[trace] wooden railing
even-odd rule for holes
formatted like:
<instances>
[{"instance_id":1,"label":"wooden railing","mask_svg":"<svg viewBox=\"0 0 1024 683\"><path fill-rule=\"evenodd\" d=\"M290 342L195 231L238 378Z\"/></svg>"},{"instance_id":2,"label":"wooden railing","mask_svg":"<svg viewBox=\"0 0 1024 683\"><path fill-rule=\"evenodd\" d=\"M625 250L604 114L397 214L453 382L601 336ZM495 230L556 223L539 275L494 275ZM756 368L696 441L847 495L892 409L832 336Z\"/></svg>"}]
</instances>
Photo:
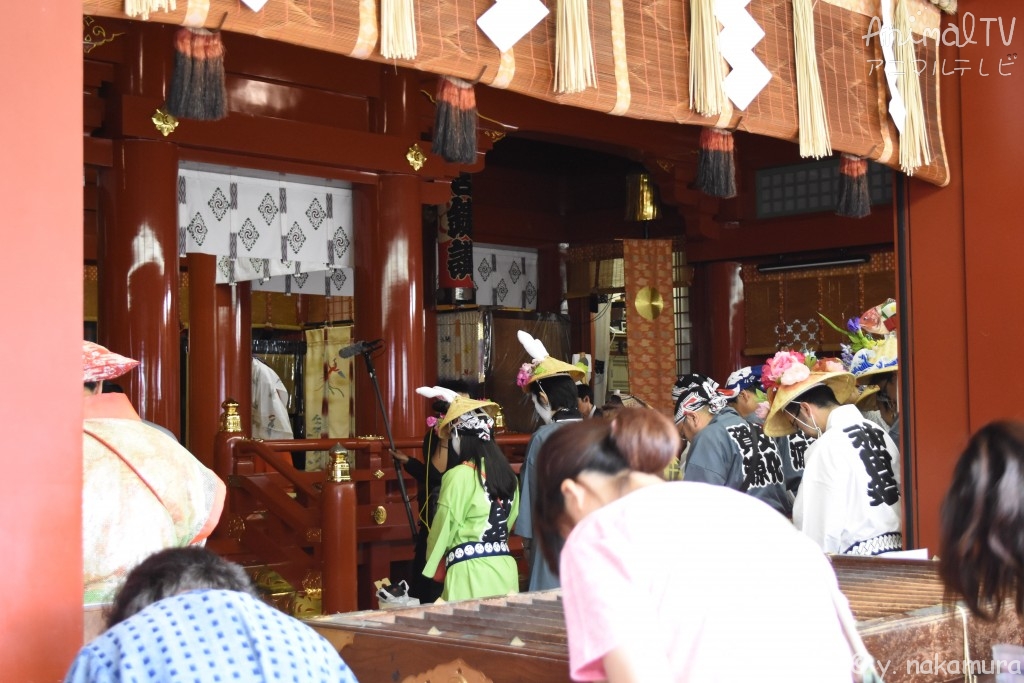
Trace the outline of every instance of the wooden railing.
<instances>
[{"instance_id":1,"label":"wooden railing","mask_svg":"<svg viewBox=\"0 0 1024 683\"><path fill-rule=\"evenodd\" d=\"M236 406L227 400L215 444L214 469L229 487L222 518L209 543L212 549L245 565L269 566L295 588L313 596L322 593L322 611L327 614L375 607L373 580L392 576L392 563L413 560L413 540L392 457L380 439L306 439L265 441L248 439L241 431ZM291 453L301 451L329 451L340 446L347 453L348 479L342 477L343 466L337 461L325 472L303 472L293 466ZM502 434L496 440L518 471L530 434ZM395 439L396 448L413 457L422 457L422 437ZM414 480L404 476L414 515L418 519Z\"/></svg>"}]
</instances>

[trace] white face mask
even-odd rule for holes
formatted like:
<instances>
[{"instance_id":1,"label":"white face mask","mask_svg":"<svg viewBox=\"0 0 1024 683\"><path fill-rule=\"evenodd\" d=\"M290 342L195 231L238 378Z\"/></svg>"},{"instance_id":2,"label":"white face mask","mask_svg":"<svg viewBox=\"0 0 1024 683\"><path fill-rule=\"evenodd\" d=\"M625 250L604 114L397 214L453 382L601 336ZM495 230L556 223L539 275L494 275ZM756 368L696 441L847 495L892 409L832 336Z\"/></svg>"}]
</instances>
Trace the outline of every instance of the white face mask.
<instances>
[{"instance_id":1,"label":"white face mask","mask_svg":"<svg viewBox=\"0 0 1024 683\"><path fill-rule=\"evenodd\" d=\"M553 416L553 412L549 406L542 402L540 397L536 394L531 393L537 415L538 415L544 424L550 424Z\"/></svg>"},{"instance_id":2,"label":"white face mask","mask_svg":"<svg viewBox=\"0 0 1024 683\"><path fill-rule=\"evenodd\" d=\"M811 421L811 425L804 421L798 416L794 416L794 421L800 424L805 429L816 433L815 439L822 435L822 430L817 425L814 416L807 411ZM803 406L801 406L801 414L803 411Z\"/></svg>"}]
</instances>

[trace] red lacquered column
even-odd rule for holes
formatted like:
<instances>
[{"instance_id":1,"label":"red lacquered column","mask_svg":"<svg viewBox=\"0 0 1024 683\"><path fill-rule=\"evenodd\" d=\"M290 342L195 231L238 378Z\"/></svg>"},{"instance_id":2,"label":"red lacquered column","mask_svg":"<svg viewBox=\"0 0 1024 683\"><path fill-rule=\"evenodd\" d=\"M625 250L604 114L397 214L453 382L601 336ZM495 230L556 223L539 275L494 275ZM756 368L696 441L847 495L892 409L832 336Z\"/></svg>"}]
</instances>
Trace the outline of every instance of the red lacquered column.
<instances>
[{"instance_id":1,"label":"red lacquered column","mask_svg":"<svg viewBox=\"0 0 1024 683\"><path fill-rule=\"evenodd\" d=\"M426 321L423 305L423 253L422 216L419 178L411 175L382 176L378 188L378 229L364 231L357 237L357 282L358 300L356 333L362 338L384 339L383 349L373 359L384 404L395 437L414 436L421 432L424 401L414 392L426 379L425 343ZM372 387L367 378L363 361L358 359L355 371L360 399L357 403L357 426L360 433L384 434Z\"/></svg>"},{"instance_id":2,"label":"red lacquered column","mask_svg":"<svg viewBox=\"0 0 1024 683\"><path fill-rule=\"evenodd\" d=\"M221 403L230 397L238 402L243 434L251 434L251 312L250 287L248 283L237 283L234 306L230 285L216 285L216 257L191 253L188 257L189 287L188 422L187 446L208 468L214 466L214 443L218 432Z\"/></svg>"},{"instance_id":3,"label":"red lacquered column","mask_svg":"<svg viewBox=\"0 0 1024 683\"><path fill-rule=\"evenodd\" d=\"M176 433L180 432L179 275L176 187L178 158L176 144L160 141L125 140L113 142L113 168L101 174L102 229L99 241L99 341L112 350L139 360L140 366L119 380L140 416L164 426Z\"/></svg>"}]
</instances>

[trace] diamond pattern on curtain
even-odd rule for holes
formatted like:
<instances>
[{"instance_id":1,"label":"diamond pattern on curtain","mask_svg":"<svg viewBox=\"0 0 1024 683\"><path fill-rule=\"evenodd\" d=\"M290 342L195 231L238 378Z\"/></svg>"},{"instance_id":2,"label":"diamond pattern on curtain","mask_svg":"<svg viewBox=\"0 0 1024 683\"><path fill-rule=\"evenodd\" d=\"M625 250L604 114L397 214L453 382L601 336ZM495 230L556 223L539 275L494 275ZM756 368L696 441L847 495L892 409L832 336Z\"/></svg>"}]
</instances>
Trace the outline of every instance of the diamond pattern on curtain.
<instances>
[{"instance_id":1,"label":"diamond pattern on curtain","mask_svg":"<svg viewBox=\"0 0 1024 683\"><path fill-rule=\"evenodd\" d=\"M477 288L477 304L529 310L537 310L538 285L537 254L535 250L518 249L482 244L473 244L474 278Z\"/></svg>"},{"instance_id":2,"label":"diamond pattern on curtain","mask_svg":"<svg viewBox=\"0 0 1024 683\"><path fill-rule=\"evenodd\" d=\"M191 169L180 169L178 185L179 226L179 251L210 254L218 257L217 282L260 281L254 289L285 292L290 291L335 295L352 295L352 197L349 189Z\"/></svg>"}]
</instances>

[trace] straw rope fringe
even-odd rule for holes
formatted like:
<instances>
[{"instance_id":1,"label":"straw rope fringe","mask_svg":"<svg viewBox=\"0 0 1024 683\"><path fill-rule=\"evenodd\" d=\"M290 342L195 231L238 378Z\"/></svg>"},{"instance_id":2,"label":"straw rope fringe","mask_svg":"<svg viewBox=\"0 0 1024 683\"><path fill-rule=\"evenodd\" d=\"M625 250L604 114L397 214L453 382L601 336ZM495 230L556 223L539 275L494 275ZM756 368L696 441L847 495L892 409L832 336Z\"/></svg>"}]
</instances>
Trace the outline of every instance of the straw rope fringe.
<instances>
[{"instance_id":1,"label":"straw rope fringe","mask_svg":"<svg viewBox=\"0 0 1024 683\"><path fill-rule=\"evenodd\" d=\"M815 45L815 27L812 0L793 0L794 26L794 44L796 67L799 141L801 157L821 158L832 154L830 135L822 90Z\"/></svg>"},{"instance_id":2,"label":"straw rope fringe","mask_svg":"<svg viewBox=\"0 0 1024 683\"><path fill-rule=\"evenodd\" d=\"M124 10L126 15L132 18L141 17L142 20L148 20L151 12L163 11L166 12L177 10L176 0L125 0Z\"/></svg>"},{"instance_id":3,"label":"straw rope fringe","mask_svg":"<svg viewBox=\"0 0 1024 683\"><path fill-rule=\"evenodd\" d=\"M561 94L578 93L596 85L596 76L594 58L590 34L588 0L558 0L556 14L556 34L554 88L555 92Z\"/></svg>"},{"instance_id":4,"label":"straw rope fringe","mask_svg":"<svg viewBox=\"0 0 1024 683\"><path fill-rule=\"evenodd\" d=\"M725 106L725 96L723 87L724 71L719 45L719 27L714 11L714 0L691 0L690 72L689 76L690 108L703 116L718 116Z\"/></svg>"},{"instance_id":5,"label":"straw rope fringe","mask_svg":"<svg viewBox=\"0 0 1024 683\"><path fill-rule=\"evenodd\" d=\"M414 5L412 0L381 0L381 55L387 59L401 59L410 60L415 59L417 52L417 46Z\"/></svg>"},{"instance_id":6,"label":"straw rope fringe","mask_svg":"<svg viewBox=\"0 0 1024 683\"><path fill-rule=\"evenodd\" d=\"M906 117L902 134L900 138L900 165L905 175L912 176L920 166L930 164L931 154L927 133L927 126L914 46L914 41L910 28L907 0L897 0L894 13L895 43L895 58L899 69L898 76L898 87L903 99L906 110Z\"/></svg>"}]
</instances>

